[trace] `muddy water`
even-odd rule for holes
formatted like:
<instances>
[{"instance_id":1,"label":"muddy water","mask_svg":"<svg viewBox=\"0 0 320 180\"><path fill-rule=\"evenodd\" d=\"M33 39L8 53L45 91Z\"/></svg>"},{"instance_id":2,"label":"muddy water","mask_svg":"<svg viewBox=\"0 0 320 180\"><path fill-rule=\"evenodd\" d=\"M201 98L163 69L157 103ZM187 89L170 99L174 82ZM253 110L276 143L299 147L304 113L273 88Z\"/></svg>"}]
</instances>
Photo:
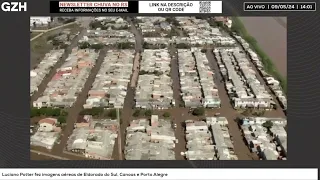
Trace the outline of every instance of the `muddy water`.
<instances>
[{"instance_id":1,"label":"muddy water","mask_svg":"<svg viewBox=\"0 0 320 180\"><path fill-rule=\"evenodd\" d=\"M272 60L279 72L282 76L287 77L287 17L240 17L248 32L252 36L256 39L259 45L264 51Z\"/></svg>"}]
</instances>

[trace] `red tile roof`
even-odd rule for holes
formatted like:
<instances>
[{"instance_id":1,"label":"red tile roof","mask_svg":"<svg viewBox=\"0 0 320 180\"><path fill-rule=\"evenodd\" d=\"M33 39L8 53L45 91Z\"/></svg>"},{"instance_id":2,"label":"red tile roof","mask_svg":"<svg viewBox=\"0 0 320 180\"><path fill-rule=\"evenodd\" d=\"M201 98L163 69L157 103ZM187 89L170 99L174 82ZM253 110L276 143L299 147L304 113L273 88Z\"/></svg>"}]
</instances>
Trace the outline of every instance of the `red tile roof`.
<instances>
[{"instance_id":1,"label":"red tile roof","mask_svg":"<svg viewBox=\"0 0 320 180\"><path fill-rule=\"evenodd\" d=\"M39 122L39 124L46 123L54 125L56 121L54 119L50 118L44 118L46 119L41 119Z\"/></svg>"}]
</instances>

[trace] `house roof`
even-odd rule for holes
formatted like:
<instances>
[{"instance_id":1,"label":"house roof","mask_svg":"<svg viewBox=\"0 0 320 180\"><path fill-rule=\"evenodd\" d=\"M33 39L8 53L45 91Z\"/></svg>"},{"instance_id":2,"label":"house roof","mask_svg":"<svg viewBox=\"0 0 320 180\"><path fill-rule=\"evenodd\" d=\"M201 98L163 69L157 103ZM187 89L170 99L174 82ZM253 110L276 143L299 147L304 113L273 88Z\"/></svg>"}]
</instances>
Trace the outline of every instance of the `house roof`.
<instances>
[{"instance_id":1,"label":"house roof","mask_svg":"<svg viewBox=\"0 0 320 180\"><path fill-rule=\"evenodd\" d=\"M56 123L57 119L51 118L44 118L46 119L41 119L39 122L39 124L45 123L52 124L52 125Z\"/></svg>"}]
</instances>

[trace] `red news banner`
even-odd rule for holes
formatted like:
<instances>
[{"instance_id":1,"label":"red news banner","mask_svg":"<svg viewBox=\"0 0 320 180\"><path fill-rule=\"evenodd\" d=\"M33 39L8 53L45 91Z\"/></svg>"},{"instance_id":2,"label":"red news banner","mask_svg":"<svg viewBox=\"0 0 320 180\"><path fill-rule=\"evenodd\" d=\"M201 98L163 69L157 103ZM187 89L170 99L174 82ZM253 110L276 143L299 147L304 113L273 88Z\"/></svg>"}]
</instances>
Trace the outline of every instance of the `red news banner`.
<instances>
[{"instance_id":1,"label":"red news banner","mask_svg":"<svg viewBox=\"0 0 320 180\"><path fill-rule=\"evenodd\" d=\"M244 2L244 11L316 11L316 2Z\"/></svg>"},{"instance_id":2,"label":"red news banner","mask_svg":"<svg viewBox=\"0 0 320 180\"><path fill-rule=\"evenodd\" d=\"M81 1L77 2L73 1L51 1L50 4L50 13L138 13L138 1L120 2L114 1L116 2L112 2L96 1L98 2L90 1L85 1L87 2Z\"/></svg>"}]
</instances>

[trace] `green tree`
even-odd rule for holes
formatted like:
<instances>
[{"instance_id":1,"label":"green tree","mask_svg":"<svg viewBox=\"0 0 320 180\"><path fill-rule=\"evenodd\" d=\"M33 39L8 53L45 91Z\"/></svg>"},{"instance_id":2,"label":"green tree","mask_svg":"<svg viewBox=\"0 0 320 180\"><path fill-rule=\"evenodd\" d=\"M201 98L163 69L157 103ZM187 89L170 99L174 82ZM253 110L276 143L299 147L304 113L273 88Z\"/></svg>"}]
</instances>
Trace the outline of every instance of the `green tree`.
<instances>
[{"instance_id":1,"label":"green tree","mask_svg":"<svg viewBox=\"0 0 320 180\"><path fill-rule=\"evenodd\" d=\"M166 20L166 22L171 23L169 24L173 23L174 19L175 21L174 17L167 17Z\"/></svg>"},{"instance_id":2,"label":"green tree","mask_svg":"<svg viewBox=\"0 0 320 180\"><path fill-rule=\"evenodd\" d=\"M94 107L91 109L92 113L93 116L97 116L101 115L104 111L104 108L100 107Z\"/></svg>"},{"instance_id":3,"label":"green tree","mask_svg":"<svg viewBox=\"0 0 320 180\"><path fill-rule=\"evenodd\" d=\"M207 51L207 49L201 49L202 54L203 53L206 53Z\"/></svg>"},{"instance_id":4,"label":"green tree","mask_svg":"<svg viewBox=\"0 0 320 180\"><path fill-rule=\"evenodd\" d=\"M86 49L90 47L90 43L86 42L83 42L79 43L78 47L81 49Z\"/></svg>"},{"instance_id":5,"label":"green tree","mask_svg":"<svg viewBox=\"0 0 320 180\"><path fill-rule=\"evenodd\" d=\"M104 110L104 108L100 107L94 107L91 109L85 109L80 112L80 115L87 115L98 116L102 114Z\"/></svg>"},{"instance_id":6,"label":"green tree","mask_svg":"<svg viewBox=\"0 0 320 180\"><path fill-rule=\"evenodd\" d=\"M112 109L108 111L108 116L112 119L116 119L117 117L117 110L116 109Z\"/></svg>"},{"instance_id":7,"label":"green tree","mask_svg":"<svg viewBox=\"0 0 320 180\"><path fill-rule=\"evenodd\" d=\"M189 45L182 43L180 43L175 46L179 49L188 49L191 47Z\"/></svg>"},{"instance_id":8,"label":"green tree","mask_svg":"<svg viewBox=\"0 0 320 180\"><path fill-rule=\"evenodd\" d=\"M59 117L61 113L61 109L55 108L53 109L52 110L51 115L57 117L58 115Z\"/></svg>"},{"instance_id":9,"label":"green tree","mask_svg":"<svg viewBox=\"0 0 320 180\"><path fill-rule=\"evenodd\" d=\"M61 44L60 44L59 48L61 49L65 49L70 45L63 43Z\"/></svg>"},{"instance_id":10,"label":"green tree","mask_svg":"<svg viewBox=\"0 0 320 180\"><path fill-rule=\"evenodd\" d=\"M262 126L268 129L272 128L273 124L273 122L269 120L267 121L266 122L262 124Z\"/></svg>"},{"instance_id":11,"label":"green tree","mask_svg":"<svg viewBox=\"0 0 320 180\"><path fill-rule=\"evenodd\" d=\"M100 21L94 21L89 24L89 25L91 29L95 29L100 28L102 29L103 26Z\"/></svg>"},{"instance_id":12,"label":"green tree","mask_svg":"<svg viewBox=\"0 0 320 180\"><path fill-rule=\"evenodd\" d=\"M117 48L120 49L129 49L133 47L135 45L133 43L129 42L121 42L117 44Z\"/></svg>"},{"instance_id":13,"label":"green tree","mask_svg":"<svg viewBox=\"0 0 320 180\"><path fill-rule=\"evenodd\" d=\"M251 109L246 109L243 113L242 111L242 115L245 116L249 116L251 113Z\"/></svg>"},{"instance_id":14,"label":"green tree","mask_svg":"<svg viewBox=\"0 0 320 180\"><path fill-rule=\"evenodd\" d=\"M69 18L71 19L67 19L64 23L65 24L72 23L70 22L75 22L76 20L76 18Z\"/></svg>"},{"instance_id":15,"label":"green tree","mask_svg":"<svg viewBox=\"0 0 320 180\"><path fill-rule=\"evenodd\" d=\"M256 39L251 36L248 36L246 39L249 44L256 44L257 43Z\"/></svg>"},{"instance_id":16,"label":"green tree","mask_svg":"<svg viewBox=\"0 0 320 180\"><path fill-rule=\"evenodd\" d=\"M171 116L172 115L168 112L165 112L163 115L163 117L167 118Z\"/></svg>"},{"instance_id":17,"label":"green tree","mask_svg":"<svg viewBox=\"0 0 320 180\"><path fill-rule=\"evenodd\" d=\"M199 107L195 109L192 111L192 114L196 116L200 116L204 115L205 111L206 110L202 107Z\"/></svg>"},{"instance_id":18,"label":"green tree","mask_svg":"<svg viewBox=\"0 0 320 180\"><path fill-rule=\"evenodd\" d=\"M66 109L62 109L64 110L61 110L61 116L67 116L68 115L68 111Z\"/></svg>"},{"instance_id":19,"label":"green tree","mask_svg":"<svg viewBox=\"0 0 320 180\"><path fill-rule=\"evenodd\" d=\"M133 114L134 117L136 117L140 116L141 110L140 109L136 109Z\"/></svg>"},{"instance_id":20,"label":"green tree","mask_svg":"<svg viewBox=\"0 0 320 180\"><path fill-rule=\"evenodd\" d=\"M144 70L141 70L139 73L139 75L143 75L148 74L148 72Z\"/></svg>"},{"instance_id":21,"label":"green tree","mask_svg":"<svg viewBox=\"0 0 320 180\"><path fill-rule=\"evenodd\" d=\"M43 107L39 109L39 114L42 115L47 115L47 110L48 112L47 108Z\"/></svg>"},{"instance_id":22,"label":"green tree","mask_svg":"<svg viewBox=\"0 0 320 180\"><path fill-rule=\"evenodd\" d=\"M149 47L149 44L146 42L143 43L143 48L146 49L150 48Z\"/></svg>"},{"instance_id":23,"label":"green tree","mask_svg":"<svg viewBox=\"0 0 320 180\"><path fill-rule=\"evenodd\" d=\"M146 110L144 114L146 115L144 116L151 116L153 112L151 111L153 110Z\"/></svg>"},{"instance_id":24,"label":"green tree","mask_svg":"<svg viewBox=\"0 0 320 180\"><path fill-rule=\"evenodd\" d=\"M223 22L217 21L216 24L216 26L221 27L225 26L224 25Z\"/></svg>"},{"instance_id":25,"label":"green tree","mask_svg":"<svg viewBox=\"0 0 320 180\"><path fill-rule=\"evenodd\" d=\"M61 125L62 124L66 123L66 117L64 116L60 116L58 117L58 121Z\"/></svg>"},{"instance_id":26,"label":"green tree","mask_svg":"<svg viewBox=\"0 0 320 180\"><path fill-rule=\"evenodd\" d=\"M31 119L33 117L37 117L41 115L40 112L41 111L37 108L32 107L31 110L30 115Z\"/></svg>"},{"instance_id":27,"label":"green tree","mask_svg":"<svg viewBox=\"0 0 320 180\"><path fill-rule=\"evenodd\" d=\"M105 46L103 44L99 43L97 44L93 44L89 47L92 49L98 50L103 48Z\"/></svg>"},{"instance_id":28,"label":"green tree","mask_svg":"<svg viewBox=\"0 0 320 180\"><path fill-rule=\"evenodd\" d=\"M158 71L154 71L154 74L157 76L159 76L163 74L162 72Z\"/></svg>"}]
</instances>

